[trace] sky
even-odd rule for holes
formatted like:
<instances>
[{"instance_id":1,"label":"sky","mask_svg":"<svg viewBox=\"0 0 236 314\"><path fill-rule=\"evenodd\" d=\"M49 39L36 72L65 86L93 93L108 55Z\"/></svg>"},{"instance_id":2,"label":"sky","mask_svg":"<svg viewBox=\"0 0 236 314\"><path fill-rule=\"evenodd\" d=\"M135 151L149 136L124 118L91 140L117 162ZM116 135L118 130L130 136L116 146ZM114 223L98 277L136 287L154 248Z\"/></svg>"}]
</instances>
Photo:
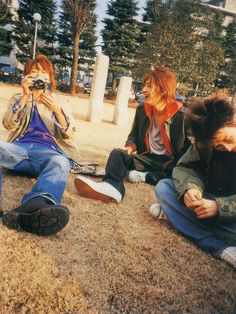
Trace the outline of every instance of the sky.
<instances>
[{"instance_id":1,"label":"sky","mask_svg":"<svg viewBox=\"0 0 236 314\"><path fill-rule=\"evenodd\" d=\"M108 0L97 0L97 6L96 10L98 26L97 27L97 32L98 40L97 45L101 45L102 40L100 36L100 32L102 28L103 30L103 24L101 21L106 17L107 3L110 1ZM145 5L146 4L146 0L138 0L138 5L140 9L139 14L140 18L142 14L143 13L143 9L142 9ZM98 47L98 51L101 51L100 47Z\"/></svg>"}]
</instances>

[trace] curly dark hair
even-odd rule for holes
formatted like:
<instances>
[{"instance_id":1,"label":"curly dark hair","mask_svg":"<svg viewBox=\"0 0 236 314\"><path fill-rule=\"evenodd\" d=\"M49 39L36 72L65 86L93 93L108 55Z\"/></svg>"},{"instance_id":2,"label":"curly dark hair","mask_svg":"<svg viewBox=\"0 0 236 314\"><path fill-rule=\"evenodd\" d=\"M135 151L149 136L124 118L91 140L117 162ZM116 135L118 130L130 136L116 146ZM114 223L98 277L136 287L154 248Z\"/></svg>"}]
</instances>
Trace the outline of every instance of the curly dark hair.
<instances>
[{"instance_id":1,"label":"curly dark hair","mask_svg":"<svg viewBox=\"0 0 236 314\"><path fill-rule=\"evenodd\" d=\"M232 125L234 121L235 111L235 106L228 101L226 97L219 96L203 100L199 98L199 100L195 99L195 103L191 104L190 109L188 115L188 120L196 143L201 144L208 144L212 139L215 133L220 129L226 126Z\"/></svg>"}]
</instances>

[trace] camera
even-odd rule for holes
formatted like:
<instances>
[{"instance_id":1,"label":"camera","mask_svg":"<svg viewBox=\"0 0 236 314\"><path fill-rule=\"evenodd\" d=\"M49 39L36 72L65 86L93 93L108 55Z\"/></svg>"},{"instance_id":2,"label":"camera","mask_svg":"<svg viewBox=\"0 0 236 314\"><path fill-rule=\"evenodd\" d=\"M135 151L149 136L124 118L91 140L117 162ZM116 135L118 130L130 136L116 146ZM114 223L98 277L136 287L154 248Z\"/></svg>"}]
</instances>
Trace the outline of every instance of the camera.
<instances>
[{"instance_id":1,"label":"camera","mask_svg":"<svg viewBox=\"0 0 236 314\"><path fill-rule=\"evenodd\" d=\"M42 89L44 90L49 87L48 86L50 83L50 81L44 77L42 76L39 76L35 77L29 77L30 81L31 79L32 85L30 87L31 91L33 89L40 89L38 90Z\"/></svg>"}]
</instances>

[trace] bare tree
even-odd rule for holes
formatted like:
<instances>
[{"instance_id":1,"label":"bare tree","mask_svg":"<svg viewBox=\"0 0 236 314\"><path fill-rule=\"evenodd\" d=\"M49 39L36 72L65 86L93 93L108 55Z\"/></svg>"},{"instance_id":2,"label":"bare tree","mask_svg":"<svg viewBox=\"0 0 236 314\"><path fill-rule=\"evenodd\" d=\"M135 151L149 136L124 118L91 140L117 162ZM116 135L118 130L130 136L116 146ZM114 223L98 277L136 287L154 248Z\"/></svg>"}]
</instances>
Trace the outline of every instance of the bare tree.
<instances>
[{"instance_id":1,"label":"bare tree","mask_svg":"<svg viewBox=\"0 0 236 314\"><path fill-rule=\"evenodd\" d=\"M71 71L70 86L70 92L75 94L76 90L77 75L78 69L79 47L80 36L92 21L94 16L95 1L87 0L65 0L65 6L72 25L73 33L73 58Z\"/></svg>"}]
</instances>

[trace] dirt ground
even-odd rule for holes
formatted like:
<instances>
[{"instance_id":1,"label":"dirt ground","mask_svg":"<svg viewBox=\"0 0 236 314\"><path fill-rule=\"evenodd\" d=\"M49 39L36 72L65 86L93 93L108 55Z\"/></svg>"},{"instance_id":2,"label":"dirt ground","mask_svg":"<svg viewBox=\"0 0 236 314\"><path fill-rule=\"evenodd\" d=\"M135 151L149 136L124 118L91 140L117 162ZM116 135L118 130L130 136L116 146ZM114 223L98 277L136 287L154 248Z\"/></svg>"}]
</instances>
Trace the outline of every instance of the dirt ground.
<instances>
[{"instance_id":1,"label":"dirt ground","mask_svg":"<svg viewBox=\"0 0 236 314\"><path fill-rule=\"evenodd\" d=\"M166 220L154 220L149 214L147 208L155 199L152 187L144 184L134 184L126 183L126 196L120 205L108 205L79 197L73 185L74 174L70 174L67 186L62 202L70 209L70 220L66 228L56 235L47 237L40 237L25 233L19 233L0 225L0 314L16 313L236 313L236 272L224 262L217 260L199 250L190 242L175 232ZM110 149L123 146L134 116L134 109L129 109L129 127L121 128L112 124L114 105L104 104L104 121L100 124L93 124L86 121L88 99L68 96L74 115L78 122L79 134L77 139L81 154L81 159L98 162L105 165ZM20 197L31 188L35 180L7 175L3 179L3 198L2 205L4 210L10 210L19 204ZM4 112L9 98L13 93L21 91L19 87L0 84L0 116ZM0 136L2 140L7 135L1 126Z\"/></svg>"}]
</instances>

